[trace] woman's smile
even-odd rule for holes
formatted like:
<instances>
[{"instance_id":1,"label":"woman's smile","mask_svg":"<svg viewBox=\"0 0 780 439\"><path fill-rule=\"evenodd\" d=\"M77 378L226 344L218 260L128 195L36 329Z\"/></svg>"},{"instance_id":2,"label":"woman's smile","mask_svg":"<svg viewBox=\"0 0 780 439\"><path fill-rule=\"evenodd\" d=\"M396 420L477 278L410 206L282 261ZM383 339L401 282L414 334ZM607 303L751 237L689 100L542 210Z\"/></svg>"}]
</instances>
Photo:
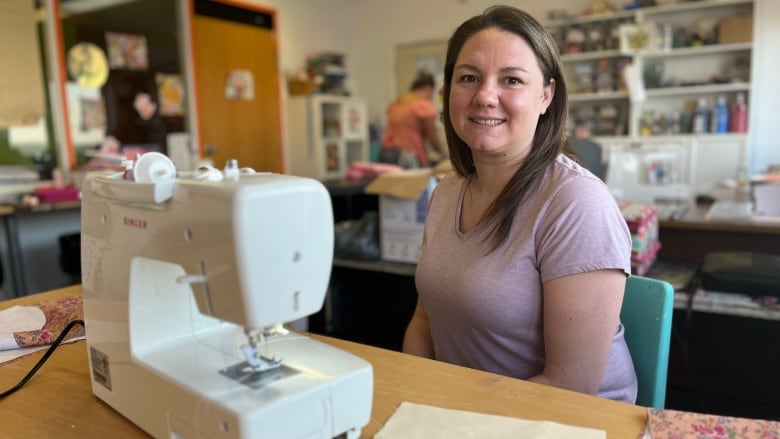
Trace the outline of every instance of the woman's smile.
<instances>
[{"instance_id":1,"label":"woman's smile","mask_svg":"<svg viewBox=\"0 0 780 439\"><path fill-rule=\"evenodd\" d=\"M502 124L506 122L506 119L483 118L470 118L470 120L476 124L484 126L497 126Z\"/></svg>"}]
</instances>

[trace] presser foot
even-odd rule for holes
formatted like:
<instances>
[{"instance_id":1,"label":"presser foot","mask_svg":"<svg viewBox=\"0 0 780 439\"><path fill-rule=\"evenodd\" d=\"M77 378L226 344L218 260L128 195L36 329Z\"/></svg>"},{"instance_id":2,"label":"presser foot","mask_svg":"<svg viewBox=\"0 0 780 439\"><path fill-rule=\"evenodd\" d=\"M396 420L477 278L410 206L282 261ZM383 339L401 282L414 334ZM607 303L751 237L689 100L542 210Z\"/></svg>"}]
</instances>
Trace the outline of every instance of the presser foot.
<instances>
[{"instance_id":1,"label":"presser foot","mask_svg":"<svg viewBox=\"0 0 780 439\"><path fill-rule=\"evenodd\" d=\"M259 389L276 380L295 375L298 371L285 365L280 364L272 368L260 369L245 361L220 370L219 373L253 389Z\"/></svg>"}]
</instances>

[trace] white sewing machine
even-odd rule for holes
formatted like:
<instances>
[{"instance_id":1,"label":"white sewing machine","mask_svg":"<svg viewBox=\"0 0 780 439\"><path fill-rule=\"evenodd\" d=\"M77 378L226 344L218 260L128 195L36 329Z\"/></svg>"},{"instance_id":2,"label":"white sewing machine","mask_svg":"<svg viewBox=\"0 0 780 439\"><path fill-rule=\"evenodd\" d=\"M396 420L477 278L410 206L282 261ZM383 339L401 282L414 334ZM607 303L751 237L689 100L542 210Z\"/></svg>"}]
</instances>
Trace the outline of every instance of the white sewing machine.
<instances>
[{"instance_id":1,"label":"white sewing machine","mask_svg":"<svg viewBox=\"0 0 780 439\"><path fill-rule=\"evenodd\" d=\"M166 156L144 154L127 174L89 174L82 187L82 263L85 319L93 393L154 437L186 439L205 438L357 438L370 417L374 376L369 362L295 332L286 333L280 324L311 315L322 307L330 274L333 250L333 221L329 194L318 181L298 177L240 171L234 161L225 169L180 178Z\"/></svg>"}]
</instances>

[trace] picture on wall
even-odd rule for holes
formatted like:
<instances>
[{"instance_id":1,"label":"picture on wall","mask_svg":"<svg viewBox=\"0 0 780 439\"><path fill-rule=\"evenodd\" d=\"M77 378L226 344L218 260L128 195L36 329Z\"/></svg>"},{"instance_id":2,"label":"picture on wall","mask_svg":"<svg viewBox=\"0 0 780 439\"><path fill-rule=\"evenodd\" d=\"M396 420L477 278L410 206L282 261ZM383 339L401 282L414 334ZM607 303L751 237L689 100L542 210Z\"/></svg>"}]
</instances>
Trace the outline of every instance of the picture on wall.
<instances>
[{"instance_id":1,"label":"picture on wall","mask_svg":"<svg viewBox=\"0 0 780 439\"><path fill-rule=\"evenodd\" d=\"M104 138L106 133L107 119L106 105L100 89L84 86L74 81L67 81L66 86L66 97L69 110L69 123L74 147L79 148L93 147L101 142Z\"/></svg>"},{"instance_id":2,"label":"picture on wall","mask_svg":"<svg viewBox=\"0 0 780 439\"><path fill-rule=\"evenodd\" d=\"M225 83L225 97L229 100L241 100L250 101L254 100L254 75L252 71L244 69L232 69L229 73Z\"/></svg>"},{"instance_id":3,"label":"picture on wall","mask_svg":"<svg viewBox=\"0 0 780 439\"><path fill-rule=\"evenodd\" d=\"M105 37L108 50L109 65L111 69L144 70L148 69L149 64L146 39L144 35L110 32L106 32Z\"/></svg>"},{"instance_id":4,"label":"picture on wall","mask_svg":"<svg viewBox=\"0 0 780 439\"><path fill-rule=\"evenodd\" d=\"M424 70L431 74L435 77L443 73L444 58L446 53L446 41L428 41L418 43L399 45L396 49L396 82L397 94L401 94L408 89L419 71Z\"/></svg>"},{"instance_id":5,"label":"picture on wall","mask_svg":"<svg viewBox=\"0 0 780 439\"><path fill-rule=\"evenodd\" d=\"M437 74L442 68L440 64L440 56L437 54L428 54L430 55L417 56L415 60L416 72L426 72L432 75Z\"/></svg>"},{"instance_id":6,"label":"picture on wall","mask_svg":"<svg viewBox=\"0 0 780 439\"><path fill-rule=\"evenodd\" d=\"M181 75L173 74L156 73L155 77L158 90L159 103L161 116L182 116L184 113L184 94L185 96L183 81Z\"/></svg>"},{"instance_id":7,"label":"picture on wall","mask_svg":"<svg viewBox=\"0 0 780 439\"><path fill-rule=\"evenodd\" d=\"M81 120L80 129L85 132L95 129L104 130L106 125L106 115L104 102L102 98L87 97L83 96L80 101L81 109Z\"/></svg>"}]
</instances>

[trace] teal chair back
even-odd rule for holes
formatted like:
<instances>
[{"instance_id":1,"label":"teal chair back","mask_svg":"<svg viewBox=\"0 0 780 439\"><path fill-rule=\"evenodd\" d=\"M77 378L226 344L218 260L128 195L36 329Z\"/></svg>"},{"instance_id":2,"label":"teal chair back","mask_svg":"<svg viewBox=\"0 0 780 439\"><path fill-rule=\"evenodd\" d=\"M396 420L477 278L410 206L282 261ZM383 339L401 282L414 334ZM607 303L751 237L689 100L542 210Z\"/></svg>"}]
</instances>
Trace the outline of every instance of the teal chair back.
<instances>
[{"instance_id":1,"label":"teal chair back","mask_svg":"<svg viewBox=\"0 0 780 439\"><path fill-rule=\"evenodd\" d=\"M638 380L637 404L645 407L663 408L665 399L674 297L674 290L669 282L632 275L627 280L620 317L625 329L624 335L632 357Z\"/></svg>"}]
</instances>

